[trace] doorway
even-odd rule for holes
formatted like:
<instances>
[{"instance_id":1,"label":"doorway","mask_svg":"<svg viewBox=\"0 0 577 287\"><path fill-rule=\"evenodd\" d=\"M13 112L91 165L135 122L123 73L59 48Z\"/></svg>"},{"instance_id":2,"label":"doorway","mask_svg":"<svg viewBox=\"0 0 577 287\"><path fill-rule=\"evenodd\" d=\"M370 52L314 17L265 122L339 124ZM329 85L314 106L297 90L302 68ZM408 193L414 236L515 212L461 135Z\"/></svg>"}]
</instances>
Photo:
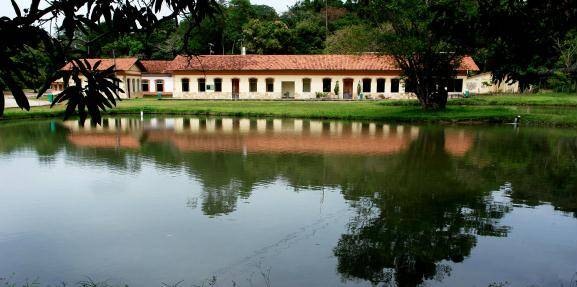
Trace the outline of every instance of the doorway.
<instances>
[{"instance_id":1,"label":"doorway","mask_svg":"<svg viewBox=\"0 0 577 287\"><path fill-rule=\"evenodd\" d=\"M343 99L352 99L353 95L353 84L354 80L349 78L347 79L343 79Z\"/></svg>"},{"instance_id":2,"label":"doorway","mask_svg":"<svg viewBox=\"0 0 577 287\"><path fill-rule=\"evenodd\" d=\"M283 81L281 84L282 94L282 98L289 99L293 99L295 95L295 82L293 81Z\"/></svg>"},{"instance_id":3,"label":"doorway","mask_svg":"<svg viewBox=\"0 0 577 287\"><path fill-rule=\"evenodd\" d=\"M239 89L240 83L239 79L236 78L231 80L232 82L232 99L239 99L239 93L240 87Z\"/></svg>"}]
</instances>

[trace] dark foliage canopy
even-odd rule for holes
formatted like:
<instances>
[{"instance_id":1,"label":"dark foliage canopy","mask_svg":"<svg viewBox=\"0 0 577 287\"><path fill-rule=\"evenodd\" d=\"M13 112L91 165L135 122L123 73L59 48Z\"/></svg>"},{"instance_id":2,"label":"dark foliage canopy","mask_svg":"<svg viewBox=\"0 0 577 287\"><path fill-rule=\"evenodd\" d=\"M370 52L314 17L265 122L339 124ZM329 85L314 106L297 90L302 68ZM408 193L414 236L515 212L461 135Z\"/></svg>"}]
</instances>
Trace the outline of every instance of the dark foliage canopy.
<instances>
[{"instance_id":1,"label":"dark foliage canopy","mask_svg":"<svg viewBox=\"0 0 577 287\"><path fill-rule=\"evenodd\" d=\"M527 89L532 85L537 85L550 76L559 68L557 64L559 57L564 51L558 44L566 39L573 32L577 31L577 0L516 0L512 1L492 0L479 0L477 33L479 50L479 59L484 68L493 72L496 80L504 80L508 82L519 82L521 89ZM577 63L574 54L572 59Z\"/></svg>"},{"instance_id":2,"label":"dark foliage canopy","mask_svg":"<svg viewBox=\"0 0 577 287\"><path fill-rule=\"evenodd\" d=\"M16 17L12 18L4 17L0 18L0 35L4 40L0 47L0 91L10 90L19 107L29 111L30 106L23 88L30 85L30 79L40 77L40 71L45 70L47 75L41 88L37 92L40 97L49 87L51 82L64 76L73 79L74 85L69 86L68 81L64 81L66 89L64 94L59 97L57 101L68 101L67 116L73 115L75 109L83 120L88 112L94 123L100 122L100 111L115 104L119 89L113 87L118 80L114 76L112 71L99 72L96 68L76 60L84 56L75 46L79 34L96 33L100 36L89 41L96 41L104 36L115 39L138 32L150 33L165 22L175 22L180 18L185 18L194 23L200 23L203 19L212 17L221 11L219 4L214 0L137 0L133 1L113 0L60 0L50 1L32 0L29 7L23 8L19 7L15 0L11 0ZM41 49L49 57L45 69L38 69L20 56L35 49ZM70 72L60 70L68 62L72 62L74 67ZM80 75L89 80L88 87L81 87ZM56 26L56 37L43 28ZM192 33L188 32L182 35L186 42ZM0 117L4 108L4 103L0 102ZM91 42L87 42L83 45L90 46Z\"/></svg>"}]
</instances>

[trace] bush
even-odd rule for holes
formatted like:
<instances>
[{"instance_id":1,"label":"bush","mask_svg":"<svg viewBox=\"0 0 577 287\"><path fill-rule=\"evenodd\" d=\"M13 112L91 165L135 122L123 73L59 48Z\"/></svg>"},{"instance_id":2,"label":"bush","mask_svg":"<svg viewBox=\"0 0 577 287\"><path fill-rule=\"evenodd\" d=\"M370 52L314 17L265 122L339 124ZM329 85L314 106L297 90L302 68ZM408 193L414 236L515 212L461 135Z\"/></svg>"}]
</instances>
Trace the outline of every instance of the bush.
<instances>
[{"instance_id":1,"label":"bush","mask_svg":"<svg viewBox=\"0 0 577 287\"><path fill-rule=\"evenodd\" d=\"M573 79L566 73L560 71L556 71L548 80L547 82L548 86L552 88L554 91L559 92L576 92L577 90L577 82Z\"/></svg>"}]
</instances>

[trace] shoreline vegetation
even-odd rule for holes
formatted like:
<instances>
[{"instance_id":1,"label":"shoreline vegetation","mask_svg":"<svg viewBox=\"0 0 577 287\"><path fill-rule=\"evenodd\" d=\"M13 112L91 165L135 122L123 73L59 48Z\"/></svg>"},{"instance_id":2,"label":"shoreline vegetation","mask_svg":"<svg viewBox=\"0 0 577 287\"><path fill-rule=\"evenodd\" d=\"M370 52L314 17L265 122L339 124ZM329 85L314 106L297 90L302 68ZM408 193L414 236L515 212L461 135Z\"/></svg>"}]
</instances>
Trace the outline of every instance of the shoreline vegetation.
<instances>
[{"instance_id":1,"label":"shoreline vegetation","mask_svg":"<svg viewBox=\"0 0 577 287\"><path fill-rule=\"evenodd\" d=\"M437 112L423 111L416 100L354 101L318 101L278 100L274 101L250 100L231 101L225 100L184 100L167 98L160 100L153 98L126 100L119 102L117 107L102 114L110 116L138 114L142 111L147 115L183 115L259 117L297 118L396 122L411 123L471 124L500 124L513 122L515 116L521 116L521 125L536 126L577 127L577 94L542 93L540 94L474 96L469 98L450 99L445 111ZM65 106L59 105L52 108L46 106L32 107L29 112L14 108L7 108L1 121L27 119L63 117Z\"/></svg>"}]
</instances>

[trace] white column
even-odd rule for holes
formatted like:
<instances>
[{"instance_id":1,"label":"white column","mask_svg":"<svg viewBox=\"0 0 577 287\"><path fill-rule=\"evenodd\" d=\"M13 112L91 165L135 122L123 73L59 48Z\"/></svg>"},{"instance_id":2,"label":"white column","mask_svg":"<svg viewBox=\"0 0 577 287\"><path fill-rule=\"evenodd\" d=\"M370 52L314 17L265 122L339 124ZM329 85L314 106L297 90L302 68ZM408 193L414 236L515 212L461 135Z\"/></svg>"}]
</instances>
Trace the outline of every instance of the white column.
<instances>
[{"instance_id":1,"label":"white column","mask_svg":"<svg viewBox=\"0 0 577 287\"><path fill-rule=\"evenodd\" d=\"M231 118L226 118L222 119L222 130L227 133L229 133L233 131L233 119Z\"/></svg>"},{"instance_id":2,"label":"white column","mask_svg":"<svg viewBox=\"0 0 577 287\"><path fill-rule=\"evenodd\" d=\"M240 132L245 133L250 131L250 120L248 119L241 119L239 123L239 130Z\"/></svg>"}]
</instances>

